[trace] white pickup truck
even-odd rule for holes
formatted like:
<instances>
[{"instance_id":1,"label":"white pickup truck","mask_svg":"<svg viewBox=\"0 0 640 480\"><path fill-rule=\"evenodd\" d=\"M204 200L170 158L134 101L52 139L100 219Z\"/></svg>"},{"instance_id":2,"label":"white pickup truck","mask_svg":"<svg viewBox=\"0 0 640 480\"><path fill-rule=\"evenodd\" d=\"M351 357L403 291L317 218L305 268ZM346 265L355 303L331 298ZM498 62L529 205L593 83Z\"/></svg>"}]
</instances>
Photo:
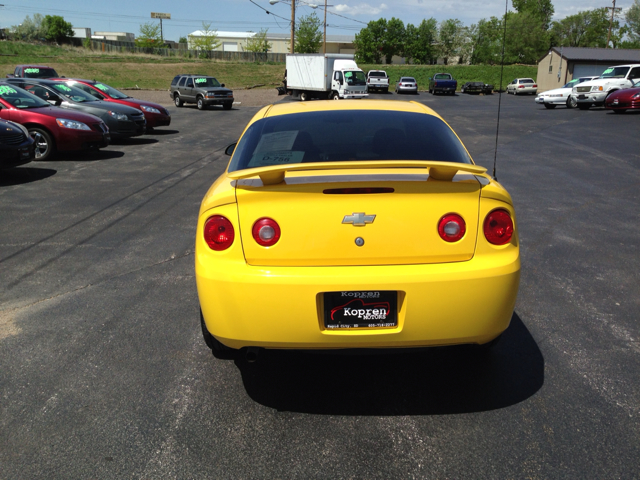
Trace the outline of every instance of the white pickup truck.
<instances>
[{"instance_id":1,"label":"white pickup truck","mask_svg":"<svg viewBox=\"0 0 640 480\"><path fill-rule=\"evenodd\" d=\"M634 83L640 80L640 64L632 64L630 65L621 65L609 67L597 79L581 83L573 87L572 94L576 101L578 108L584 110L588 109L592 106L603 106L607 96L615 91L632 87Z\"/></svg>"},{"instance_id":2,"label":"white pickup truck","mask_svg":"<svg viewBox=\"0 0 640 480\"><path fill-rule=\"evenodd\" d=\"M370 70L367 74L367 84L368 90L381 90L387 93L389 89L389 78L386 71L382 70Z\"/></svg>"}]
</instances>

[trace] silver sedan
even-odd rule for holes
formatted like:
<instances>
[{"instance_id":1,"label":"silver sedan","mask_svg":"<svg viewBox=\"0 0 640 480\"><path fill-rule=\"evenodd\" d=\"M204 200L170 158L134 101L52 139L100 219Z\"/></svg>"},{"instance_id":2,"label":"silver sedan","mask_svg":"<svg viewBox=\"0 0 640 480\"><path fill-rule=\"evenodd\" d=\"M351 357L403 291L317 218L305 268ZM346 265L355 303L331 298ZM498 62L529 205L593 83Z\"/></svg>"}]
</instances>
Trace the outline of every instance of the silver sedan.
<instances>
[{"instance_id":1,"label":"silver sedan","mask_svg":"<svg viewBox=\"0 0 640 480\"><path fill-rule=\"evenodd\" d=\"M418 85L414 77L401 77L396 83L396 87L395 92L399 94L400 93L411 93L418 94Z\"/></svg>"}]
</instances>

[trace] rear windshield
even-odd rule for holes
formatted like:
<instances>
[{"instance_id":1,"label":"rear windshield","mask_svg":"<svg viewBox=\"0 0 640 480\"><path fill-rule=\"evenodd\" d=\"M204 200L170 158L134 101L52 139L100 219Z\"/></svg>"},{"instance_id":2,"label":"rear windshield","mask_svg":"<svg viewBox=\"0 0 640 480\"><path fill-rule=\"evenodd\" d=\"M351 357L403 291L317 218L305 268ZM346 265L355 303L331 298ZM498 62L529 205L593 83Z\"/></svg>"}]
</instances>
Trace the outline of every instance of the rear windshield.
<instances>
[{"instance_id":1,"label":"rear windshield","mask_svg":"<svg viewBox=\"0 0 640 480\"><path fill-rule=\"evenodd\" d=\"M215 78L211 77L196 77L195 76L194 81L196 87L219 87L221 86L219 82Z\"/></svg>"},{"instance_id":2,"label":"rear windshield","mask_svg":"<svg viewBox=\"0 0 640 480\"><path fill-rule=\"evenodd\" d=\"M415 79L412 77L403 77L399 80L402 82L415 82Z\"/></svg>"},{"instance_id":3,"label":"rear windshield","mask_svg":"<svg viewBox=\"0 0 640 480\"><path fill-rule=\"evenodd\" d=\"M451 79L451 76L448 74L436 74L434 77L434 79L438 79L445 80Z\"/></svg>"},{"instance_id":4,"label":"rear windshield","mask_svg":"<svg viewBox=\"0 0 640 480\"><path fill-rule=\"evenodd\" d=\"M301 113L264 118L252 124L242 137L236 148L229 167L230 172L244 169L274 165L315 162L324 162L386 160L433 160L470 164L471 159L460 141L448 125L435 116L420 113L368 110L340 110L336 111Z\"/></svg>"},{"instance_id":5,"label":"rear windshield","mask_svg":"<svg viewBox=\"0 0 640 480\"><path fill-rule=\"evenodd\" d=\"M23 109L43 107L50 107L49 103L31 94L20 88L7 85L0 85L0 98L18 109Z\"/></svg>"},{"instance_id":6,"label":"rear windshield","mask_svg":"<svg viewBox=\"0 0 640 480\"><path fill-rule=\"evenodd\" d=\"M386 78L387 76L386 72L380 71L373 71L368 73L369 77L381 77Z\"/></svg>"},{"instance_id":7,"label":"rear windshield","mask_svg":"<svg viewBox=\"0 0 640 480\"><path fill-rule=\"evenodd\" d=\"M56 71L52 68L30 67L24 69L24 78L57 78L59 77Z\"/></svg>"},{"instance_id":8,"label":"rear windshield","mask_svg":"<svg viewBox=\"0 0 640 480\"><path fill-rule=\"evenodd\" d=\"M534 80L532 79L520 79L519 83L521 84L530 83L534 83Z\"/></svg>"}]
</instances>

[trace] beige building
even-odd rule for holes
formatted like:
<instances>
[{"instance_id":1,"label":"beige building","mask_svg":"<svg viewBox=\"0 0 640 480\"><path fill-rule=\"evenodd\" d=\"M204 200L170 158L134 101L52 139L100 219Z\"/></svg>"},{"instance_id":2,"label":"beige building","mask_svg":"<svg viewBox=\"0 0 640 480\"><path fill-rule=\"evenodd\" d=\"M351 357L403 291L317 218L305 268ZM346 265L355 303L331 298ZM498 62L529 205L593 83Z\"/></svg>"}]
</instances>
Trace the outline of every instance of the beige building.
<instances>
[{"instance_id":1,"label":"beige building","mask_svg":"<svg viewBox=\"0 0 640 480\"><path fill-rule=\"evenodd\" d=\"M554 47L539 61L537 78L538 92L542 92L561 87L574 78L589 76L599 76L607 67L611 66L634 63L640 63L640 50L569 47Z\"/></svg>"},{"instance_id":2,"label":"beige building","mask_svg":"<svg viewBox=\"0 0 640 480\"><path fill-rule=\"evenodd\" d=\"M229 32L217 31L216 36L221 45L214 50L218 51L237 52L245 51L248 40L257 34L254 32ZM327 53L355 53L354 39L355 35L327 35ZM267 39L271 46L268 53L289 53L290 34L267 33ZM189 49L194 49L193 38L204 35L202 31L198 30L188 35L188 39ZM322 53L322 46L321 46L318 53Z\"/></svg>"}]
</instances>

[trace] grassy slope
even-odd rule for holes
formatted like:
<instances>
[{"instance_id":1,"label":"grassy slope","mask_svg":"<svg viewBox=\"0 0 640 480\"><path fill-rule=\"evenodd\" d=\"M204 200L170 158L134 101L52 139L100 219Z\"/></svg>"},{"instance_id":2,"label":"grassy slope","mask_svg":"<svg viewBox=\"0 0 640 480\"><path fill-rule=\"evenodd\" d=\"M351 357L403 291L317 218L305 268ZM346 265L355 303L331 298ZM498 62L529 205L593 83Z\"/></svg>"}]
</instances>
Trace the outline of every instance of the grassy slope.
<instances>
[{"instance_id":1,"label":"grassy slope","mask_svg":"<svg viewBox=\"0 0 640 480\"><path fill-rule=\"evenodd\" d=\"M172 78L179 73L200 73L214 76L231 88L238 88L262 84L269 86L280 85L284 71L284 65L278 64L232 63L138 54L106 54L73 47L60 47L4 41L0 43L0 76L4 77L8 73L12 73L15 65L26 63L44 64L55 68L59 74L71 77L98 79L117 88L136 87L151 89L167 89ZM385 65L359 65L365 72L370 69L383 69L387 71L393 84L400 76L412 76L416 78L421 90L427 90L428 78L437 72L450 72L458 82L459 87L467 81L481 81L494 84L497 89L500 82L500 66L441 66ZM503 85L518 77L535 77L538 68L534 66L513 66L504 66Z\"/></svg>"}]
</instances>

